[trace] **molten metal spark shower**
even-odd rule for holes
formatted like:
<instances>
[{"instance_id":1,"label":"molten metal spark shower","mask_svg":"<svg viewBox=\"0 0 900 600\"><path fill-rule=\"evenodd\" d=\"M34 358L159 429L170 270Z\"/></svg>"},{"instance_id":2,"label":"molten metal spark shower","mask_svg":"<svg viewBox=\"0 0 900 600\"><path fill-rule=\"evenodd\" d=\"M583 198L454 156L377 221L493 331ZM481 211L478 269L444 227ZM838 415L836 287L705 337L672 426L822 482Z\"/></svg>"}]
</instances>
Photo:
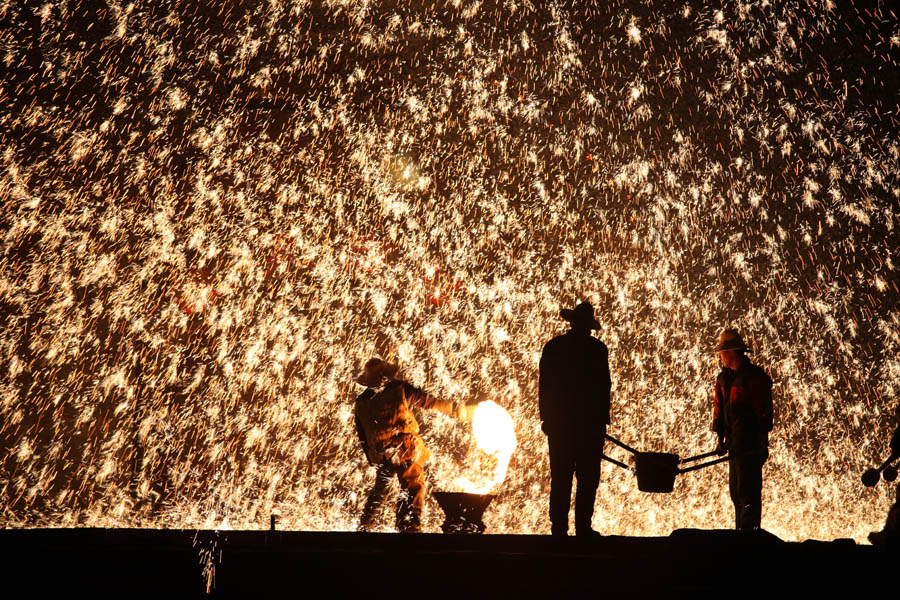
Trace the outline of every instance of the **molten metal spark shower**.
<instances>
[{"instance_id":1,"label":"molten metal spark shower","mask_svg":"<svg viewBox=\"0 0 900 600\"><path fill-rule=\"evenodd\" d=\"M284 529L353 530L372 476L353 434L354 373L373 354L396 359L410 381L437 396L464 402L483 389L501 401L514 423L519 442L491 516L492 533L547 533L548 451L537 417L537 367L542 344L565 328L558 311L579 298L592 301L609 351L613 388L611 434L644 450L695 455L712 449L711 394L717 366L710 350L721 327L737 326L775 382L776 423L765 478L763 527L785 539L865 537L888 508L889 489L861 487L858 474L880 460L900 390L900 309L896 258L900 244L900 78L900 18L890 3L815 0L721 3L660 1L276 0L264 2L50 0L0 3L0 444L0 526L264 527L274 511ZM680 479L666 498L640 493L628 472L605 466L593 528L614 535L665 535L678 527L725 528L733 521L724 467ZM423 415L419 425L433 456L427 467L433 489L447 488L471 466L472 431L441 415ZM441 512L433 502L425 530L437 531Z\"/></svg>"}]
</instances>

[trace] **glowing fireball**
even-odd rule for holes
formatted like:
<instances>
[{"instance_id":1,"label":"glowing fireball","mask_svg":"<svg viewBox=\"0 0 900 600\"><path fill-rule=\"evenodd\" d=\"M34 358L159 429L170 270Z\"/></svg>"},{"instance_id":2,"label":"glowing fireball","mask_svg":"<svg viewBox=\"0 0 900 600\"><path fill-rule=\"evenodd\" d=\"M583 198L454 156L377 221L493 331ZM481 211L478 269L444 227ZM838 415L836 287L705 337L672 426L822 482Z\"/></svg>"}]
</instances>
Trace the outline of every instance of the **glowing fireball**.
<instances>
[{"instance_id":1,"label":"glowing fireball","mask_svg":"<svg viewBox=\"0 0 900 600\"><path fill-rule=\"evenodd\" d=\"M510 459L517 446L517 442L513 420L507 411L493 401L484 401L479 404L475 410L472 423L476 446L476 455L468 470L468 477L459 477L455 484L470 493L487 493L504 481Z\"/></svg>"}]
</instances>

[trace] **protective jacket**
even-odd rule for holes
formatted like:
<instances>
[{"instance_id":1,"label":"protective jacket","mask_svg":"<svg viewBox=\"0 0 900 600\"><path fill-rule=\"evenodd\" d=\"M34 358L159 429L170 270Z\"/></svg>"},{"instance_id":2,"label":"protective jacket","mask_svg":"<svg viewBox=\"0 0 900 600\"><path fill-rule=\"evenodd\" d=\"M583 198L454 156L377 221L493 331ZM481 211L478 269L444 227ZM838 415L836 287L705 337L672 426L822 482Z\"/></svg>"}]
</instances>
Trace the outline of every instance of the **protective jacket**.
<instances>
[{"instance_id":1,"label":"protective jacket","mask_svg":"<svg viewBox=\"0 0 900 600\"><path fill-rule=\"evenodd\" d=\"M725 441L725 445L732 454L752 452L765 453L768 448L768 433L773 427L772 380L763 369L751 363L747 358L743 357L741 366L736 370L723 368L716 380L713 430Z\"/></svg>"},{"instance_id":2,"label":"protective jacket","mask_svg":"<svg viewBox=\"0 0 900 600\"><path fill-rule=\"evenodd\" d=\"M603 342L591 336L589 331L574 328L564 334L556 337L545 344L540 361L539 376L539 407L543 431L548 435L573 435L577 437L595 437L610 421L610 401L611 381L608 362L608 350Z\"/></svg>"},{"instance_id":3,"label":"protective jacket","mask_svg":"<svg viewBox=\"0 0 900 600\"><path fill-rule=\"evenodd\" d=\"M355 414L357 431L369 462L376 465L388 462L398 466L409 461L424 463L430 455L418 433L420 428L410 408L416 407L440 410L448 413L452 413L452 404L433 397L404 381L392 380L379 391L369 388L355 400Z\"/></svg>"}]
</instances>

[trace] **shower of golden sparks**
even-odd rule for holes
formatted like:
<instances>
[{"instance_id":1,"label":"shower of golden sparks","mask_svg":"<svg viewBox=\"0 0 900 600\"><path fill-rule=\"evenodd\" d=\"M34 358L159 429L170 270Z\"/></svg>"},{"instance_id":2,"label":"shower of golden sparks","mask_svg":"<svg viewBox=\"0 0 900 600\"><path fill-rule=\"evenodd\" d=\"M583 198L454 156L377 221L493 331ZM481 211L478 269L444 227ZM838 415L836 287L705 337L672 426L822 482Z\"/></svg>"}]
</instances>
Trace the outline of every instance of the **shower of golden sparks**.
<instances>
[{"instance_id":1,"label":"shower of golden sparks","mask_svg":"<svg viewBox=\"0 0 900 600\"><path fill-rule=\"evenodd\" d=\"M765 479L763 527L786 539L862 537L881 522L890 501L888 487L862 488L857 475L883 457L900 379L900 318L896 271L900 209L898 111L900 19L889 3L792 0L721 3L643 1L527 2L328 0L134 3L78 0L0 4L0 199L4 208L0 279L2 526L261 527L275 511L285 529L352 530L372 477L353 432L354 375L365 358L378 354L398 359L411 381L440 396L465 402L481 389L502 400L517 427L518 447L490 517L494 532L547 533L548 455L537 417L537 366L542 343L565 328L557 311L585 297L596 306L614 377L612 434L641 449L693 454L711 449L711 388L718 367L709 349L723 325L738 326L775 380L776 424ZM640 494L630 473L606 466L594 526L606 534L664 535L679 527L728 528L733 523L724 467L683 474L670 495ZM471 429L439 414L422 416L432 486L451 483L471 444ZM441 512L433 505L425 527L437 531Z\"/></svg>"}]
</instances>

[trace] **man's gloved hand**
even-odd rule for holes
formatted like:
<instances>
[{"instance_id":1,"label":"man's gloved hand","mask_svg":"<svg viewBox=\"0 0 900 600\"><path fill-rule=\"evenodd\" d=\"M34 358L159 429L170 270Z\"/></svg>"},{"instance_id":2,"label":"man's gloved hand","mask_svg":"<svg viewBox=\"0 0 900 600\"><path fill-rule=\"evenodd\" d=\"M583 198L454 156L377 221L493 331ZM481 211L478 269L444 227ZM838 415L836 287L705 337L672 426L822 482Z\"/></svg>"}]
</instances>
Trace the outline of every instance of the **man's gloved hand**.
<instances>
[{"instance_id":1,"label":"man's gloved hand","mask_svg":"<svg viewBox=\"0 0 900 600\"><path fill-rule=\"evenodd\" d=\"M723 456L727 454L728 450L725 446L723 438L719 438L716 446L715 451L719 456Z\"/></svg>"},{"instance_id":2,"label":"man's gloved hand","mask_svg":"<svg viewBox=\"0 0 900 600\"><path fill-rule=\"evenodd\" d=\"M478 404L460 403L457 408L457 418L462 422L471 422L474 417L475 410Z\"/></svg>"}]
</instances>

